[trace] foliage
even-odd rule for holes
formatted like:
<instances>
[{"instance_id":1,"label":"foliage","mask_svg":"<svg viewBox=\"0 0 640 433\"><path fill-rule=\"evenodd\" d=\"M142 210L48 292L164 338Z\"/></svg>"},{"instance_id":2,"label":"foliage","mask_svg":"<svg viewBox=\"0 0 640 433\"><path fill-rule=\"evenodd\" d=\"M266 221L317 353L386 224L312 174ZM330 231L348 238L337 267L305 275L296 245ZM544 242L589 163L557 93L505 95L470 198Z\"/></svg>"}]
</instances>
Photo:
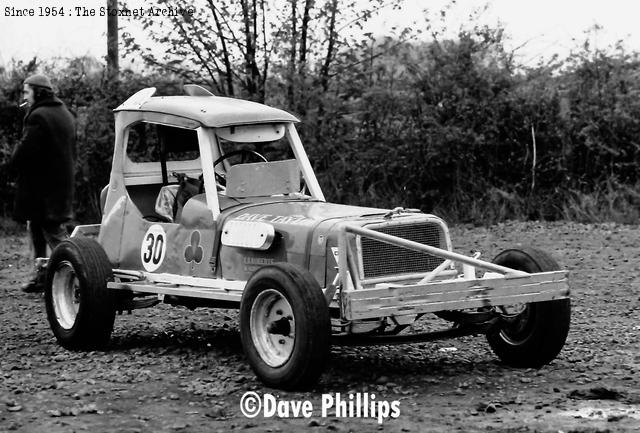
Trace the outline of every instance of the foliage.
<instances>
[{"instance_id":1,"label":"foliage","mask_svg":"<svg viewBox=\"0 0 640 433\"><path fill-rule=\"evenodd\" d=\"M436 40L428 45L406 44L394 53L378 59L367 69L346 77L340 96L330 104L338 110L330 127L325 129L326 141L316 153L333 155L333 161L321 164L319 168L333 198L365 205L418 207L460 221L493 222L511 218L546 219L571 218L583 220L611 219L622 222L634 221L639 212L633 210L637 199L632 192L637 187L639 102L637 96L640 85L637 54L629 54L617 46L614 51L592 50L587 43L565 60L529 68L514 63L513 54L504 50L504 32L498 28L476 27L461 31L456 40ZM605 200L612 204L591 209L584 216L575 210L594 201ZM339 116L339 112L350 112L349 116Z\"/></svg>"},{"instance_id":2,"label":"foliage","mask_svg":"<svg viewBox=\"0 0 640 433\"><path fill-rule=\"evenodd\" d=\"M616 46L606 50L596 49L586 42L568 57L530 67L516 64L513 53L506 50L504 30L479 25L461 29L455 38L445 37L446 10L425 29L400 29L395 37L376 38L351 31L388 3L372 1L363 11L347 0L266 2L246 1L229 3L217 2L195 3L205 9L192 20L174 16L170 31L151 18L143 23L152 40L166 47L161 54L139 45L133 35L125 35L125 47L155 67L144 76L125 71L119 84L107 84L101 64L84 58L49 65L35 60L11 65L0 76L0 163L5 162L20 134L22 114L17 107L22 79L37 69L51 74L61 97L76 113L78 121L78 220L94 221L99 217L98 193L108 180L113 139L112 109L140 88L154 84L164 94L177 93L183 81L204 83L220 94L251 98L295 112L301 119L299 130L328 200L378 207L405 206L439 214L452 221L488 223L510 219L570 219L589 222L607 219L622 222L638 222L640 146L640 58ZM3 169L0 173L0 214L9 215L12 193L9 174ZM410 41L420 30L431 34L433 41L420 43ZM191 4L179 0L171 6L186 7Z\"/></svg>"}]
</instances>

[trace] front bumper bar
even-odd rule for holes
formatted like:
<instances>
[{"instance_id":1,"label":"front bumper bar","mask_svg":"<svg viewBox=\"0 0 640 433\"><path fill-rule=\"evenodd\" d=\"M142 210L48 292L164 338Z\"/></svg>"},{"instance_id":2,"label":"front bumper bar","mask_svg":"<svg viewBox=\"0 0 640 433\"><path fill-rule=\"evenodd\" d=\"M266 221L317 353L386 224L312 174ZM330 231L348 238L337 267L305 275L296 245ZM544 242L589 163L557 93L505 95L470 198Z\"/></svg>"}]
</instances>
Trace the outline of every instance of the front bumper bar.
<instances>
[{"instance_id":1,"label":"front bumper bar","mask_svg":"<svg viewBox=\"0 0 640 433\"><path fill-rule=\"evenodd\" d=\"M342 292L342 302L345 319L351 320L400 315L409 315L450 310L457 310L546 301L568 298L570 292L567 280L567 271L554 271L514 277L489 278L470 280L451 280L409 285L379 284L372 288L365 288Z\"/></svg>"}]
</instances>

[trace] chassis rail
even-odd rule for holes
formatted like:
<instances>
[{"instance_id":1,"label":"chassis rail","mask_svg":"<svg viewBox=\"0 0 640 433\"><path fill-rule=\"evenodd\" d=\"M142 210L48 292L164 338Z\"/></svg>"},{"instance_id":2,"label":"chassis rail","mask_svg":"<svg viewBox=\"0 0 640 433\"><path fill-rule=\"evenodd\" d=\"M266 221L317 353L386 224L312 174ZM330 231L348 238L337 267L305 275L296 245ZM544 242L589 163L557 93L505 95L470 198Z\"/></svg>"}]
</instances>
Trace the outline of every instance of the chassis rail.
<instances>
[{"instance_id":1,"label":"chassis rail","mask_svg":"<svg viewBox=\"0 0 640 433\"><path fill-rule=\"evenodd\" d=\"M246 281L231 281L206 278L179 276L168 274L156 274L145 272L114 269L114 276L117 281L107 283L107 288L146 294L157 295L160 300L166 295L213 300L237 302L239 304Z\"/></svg>"},{"instance_id":2,"label":"chassis rail","mask_svg":"<svg viewBox=\"0 0 640 433\"><path fill-rule=\"evenodd\" d=\"M437 331L394 335L356 334L332 336L331 341L333 345L342 346L359 346L382 345L395 345L434 341L451 338L455 338L472 335L485 334L494 326L498 323L499 319L495 318L487 323L465 325Z\"/></svg>"}]
</instances>

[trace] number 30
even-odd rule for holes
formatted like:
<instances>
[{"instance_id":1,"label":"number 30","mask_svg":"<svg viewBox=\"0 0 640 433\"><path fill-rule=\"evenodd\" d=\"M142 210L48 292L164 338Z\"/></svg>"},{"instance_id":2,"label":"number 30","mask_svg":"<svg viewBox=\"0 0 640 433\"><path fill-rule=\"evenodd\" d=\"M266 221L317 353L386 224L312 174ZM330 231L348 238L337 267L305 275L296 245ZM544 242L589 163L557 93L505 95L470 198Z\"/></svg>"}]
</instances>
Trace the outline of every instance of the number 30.
<instances>
[{"instance_id":1,"label":"number 30","mask_svg":"<svg viewBox=\"0 0 640 433\"><path fill-rule=\"evenodd\" d=\"M160 262L162 254L162 250L164 245L164 238L162 234L155 236L151 233L149 233L146 238L147 242L147 250L143 257L143 261L147 263L151 261L156 265Z\"/></svg>"},{"instance_id":2,"label":"number 30","mask_svg":"<svg viewBox=\"0 0 640 433\"><path fill-rule=\"evenodd\" d=\"M162 262L166 251L166 236L162 227L158 224L151 226L145 235L141 247L141 259L146 270L151 271L156 270Z\"/></svg>"}]
</instances>

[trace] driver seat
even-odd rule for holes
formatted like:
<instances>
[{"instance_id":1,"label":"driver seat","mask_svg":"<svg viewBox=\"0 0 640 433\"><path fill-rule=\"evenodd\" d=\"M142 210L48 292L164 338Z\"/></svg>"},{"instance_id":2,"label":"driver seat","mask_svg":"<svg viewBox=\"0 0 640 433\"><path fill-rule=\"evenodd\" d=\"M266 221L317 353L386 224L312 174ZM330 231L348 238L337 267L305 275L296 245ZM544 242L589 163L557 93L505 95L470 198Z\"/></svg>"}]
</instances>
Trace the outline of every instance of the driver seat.
<instances>
[{"instance_id":1,"label":"driver seat","mask_svg":"<svg viewBox=\"0 0 640 433\"><path fill-rule=\"evenodd\" d=\"M166 185L161 188L155 203L155 210L157 214L164 218L168 222L179 223L184 205L193 196L204 192L204 184L202 175L197 179L191 178L181 173L174 173L174 176L178 178L179 184Z\"/></svg>"}]
</instances>

